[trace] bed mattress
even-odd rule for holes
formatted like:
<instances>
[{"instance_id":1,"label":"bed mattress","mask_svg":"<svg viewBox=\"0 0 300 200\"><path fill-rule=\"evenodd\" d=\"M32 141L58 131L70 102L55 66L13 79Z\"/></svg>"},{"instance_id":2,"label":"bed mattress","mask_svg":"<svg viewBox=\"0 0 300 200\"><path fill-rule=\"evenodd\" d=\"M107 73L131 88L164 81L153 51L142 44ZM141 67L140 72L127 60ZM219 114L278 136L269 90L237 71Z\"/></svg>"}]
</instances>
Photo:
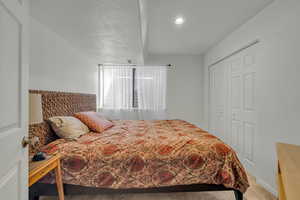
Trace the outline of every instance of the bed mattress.
<instances>
[{"instance_id":1,"label":"bed mattress","mask_svg":"<svg viewBox=\"0 0 300 200\"><path fill-rule=\"evenodd\" d=\"M233 149L216 137L201 129L185 121L179 120L156 120L152 121L136 120L115 120L113 127L101 133L88 133L75 140L58 139L43 147L42 151L48 154L54 154L58 152L62 155L62 175L64 183L69 184L91 187L119 189L138 188L151 188L167 186L198 184L214 184L219 185L245 192L249 185L245 171ZM54 183L54 174L50 174L41 181L45 183Z\"/></svg>"}]
</instances>

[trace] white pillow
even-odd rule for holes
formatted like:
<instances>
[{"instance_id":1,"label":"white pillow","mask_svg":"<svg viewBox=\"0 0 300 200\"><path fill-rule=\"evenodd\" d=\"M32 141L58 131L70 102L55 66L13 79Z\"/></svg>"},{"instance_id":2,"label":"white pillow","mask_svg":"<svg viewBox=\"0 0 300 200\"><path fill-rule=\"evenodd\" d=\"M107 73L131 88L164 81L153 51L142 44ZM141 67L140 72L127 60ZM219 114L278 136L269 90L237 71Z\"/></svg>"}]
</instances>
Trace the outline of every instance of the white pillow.
<instances>
[{"instance_id":1,"label":"white pillow","mask_svg":"<svg viewBox=\"0 0 300 200\"><path fill-rule=\"evenodd\" d=\"M67 139L74 139L80 137L80 136L89 132L89 128L78 119L74 117L60 116L55 116L57 117L52 117L47 120L49 121L51 126L55 132L60 138Z\"/></svg>"}]
</instances>

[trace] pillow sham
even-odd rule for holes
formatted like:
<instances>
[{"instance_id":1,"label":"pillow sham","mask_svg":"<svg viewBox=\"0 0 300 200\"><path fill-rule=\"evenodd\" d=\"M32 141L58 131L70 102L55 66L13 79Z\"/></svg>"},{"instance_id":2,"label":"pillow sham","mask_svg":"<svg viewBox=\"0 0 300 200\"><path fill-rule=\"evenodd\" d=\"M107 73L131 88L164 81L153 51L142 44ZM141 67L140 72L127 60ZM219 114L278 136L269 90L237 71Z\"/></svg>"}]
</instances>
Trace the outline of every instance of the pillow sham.
<instances>
[{"instance_id":1,"label":"pillow sham","mask_svg":"<svg viewBox=\"0 0 300 200\"><path fill-rule=\"evenodd\" d=\"M91 111L88 112L80 112L75 114L74 116L76 117L80 120L87 126L92 130L96 132L100 133L109 128L113 126L113 123L100 115L98 113Z\"/></svg>"},{"instance_id":2,"label":"pillow sham","mask_svg":"<svg viewBox=\"0 0 300 200\"><path fill-rule=\"evenodd\" d=\"M52 117L47 120L50 124L52 128L59 137L65 139L75 139L79 137L84 134L88 133L89 132L89 128L83 123L78 119L74 117L68 116L55 116L57 117Z\"/></svg>"}]
</instances>

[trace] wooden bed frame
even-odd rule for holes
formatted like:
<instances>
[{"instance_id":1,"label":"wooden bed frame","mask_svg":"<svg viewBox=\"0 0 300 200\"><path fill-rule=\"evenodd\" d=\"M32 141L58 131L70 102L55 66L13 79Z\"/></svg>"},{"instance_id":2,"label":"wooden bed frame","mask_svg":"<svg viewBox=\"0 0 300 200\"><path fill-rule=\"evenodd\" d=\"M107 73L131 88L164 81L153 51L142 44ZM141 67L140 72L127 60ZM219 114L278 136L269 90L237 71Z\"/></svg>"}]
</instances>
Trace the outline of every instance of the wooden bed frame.
<instances>
[{"instance_id":1,"label":"wooden bed frame","mask_svg":"<svg viewBox=\"0 0 300 200\"><path fill-rule=\"evenodd\" d=\"M42 98L43 119L45 120L54 116L70 116L77 112L94 110L96 112L96 94L67 93L63 92L29 90L30 93L41 94ZM227 188L222 185L195 184L189 185L181 185L164 187L137 189L109 189L88 187L66 184L64 184L64 191L65 195L80 195L87 194L91 195L102 194L110 194L133 193L163 193L186 192L220 191L233 191L235 195L236 200L243 200L243 193L235 189ZM29 126L29 138L38 137L40 142L36 148L29 147L29 151L32 155L37 152L33 150L44 145L45 145L57 138L47 123L43 123ZM57 190L55 184L36 183L30 187L29 192L30 200L38 200L40 196L57 196Z\"/></svg>"}]
</instances>

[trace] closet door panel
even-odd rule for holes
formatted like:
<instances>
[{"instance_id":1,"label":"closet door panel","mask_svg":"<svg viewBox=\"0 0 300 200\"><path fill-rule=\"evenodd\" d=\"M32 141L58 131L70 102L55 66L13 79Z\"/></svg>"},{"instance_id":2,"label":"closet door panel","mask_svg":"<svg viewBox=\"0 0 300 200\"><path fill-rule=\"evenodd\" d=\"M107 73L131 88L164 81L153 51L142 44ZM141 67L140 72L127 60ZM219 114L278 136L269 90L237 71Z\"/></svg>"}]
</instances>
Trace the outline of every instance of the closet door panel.
<instances>
[{"instance_id":1,"label":"closet door panel","mask_svg":"<svg viewBox=\"0 0 300 200\"><path fill-rule=\"evenodd\" d=\"M243 90L244 94L244 103L243 101L244 106L244 110L246 111L250 111L250 112L255 110L255 77L255 73L251 72L244 75L244 86Z\"/></svg>"},{"instance_id":2,"label":"closet door panel","mask_svg":"<svg viewBox=\"0 0 300 200\"><path fill-rule=\"evenodd\" d=\"M236 153L241 154L243 149L242 144L242 140L243 136L242 127L241 112L242 106L241 102L242 96L242 83L241 71L242 67L242 61L240 57L236 56L229 58L230 68L229 66L230 71L227 80L228 78L229 85L228 90L230 101L229 99L228 109L230 114L229 119L229 127L228 132L231 132L232 138L231 137L233 148L238 152Z\"/></svg>"},{"instance_id":3,"label":"closet door panel","mask_svg":"<svg viewBox=\"0 0 300 200\"><path fill-rule=\"evenodd\" d=\"M210 131L226 143L231 145L235 150L237 152L240 159L249 172L255 174L255 144L257 127L256 118L256 74L257 62L256 51L258 44L245 49L210 68Z\"/></svg>"},{"instance_id":4,"label":"closet door panel","mask_svg":"<svg viewBox=\"0 0 300 200\"><path fill-rule=\"evenodd\" d=\"M245 51L243 55L243 128L245 136L244 144L244 149L245 155L244 153L245 164L246 168L251 172L255 169L255 156L254 151L256 135L257 125L256 118L256 107L255 103L256 95L256 73L257 67L256 46L253 46Z\"/></svg>"},{"instance_id":5,"label":"closet door panel","mask_svg":"<svg viewBox=\"0 0 300 200\"><path fill-rule=\"evenodd\" d=\"M253 172L255 167L255 157L254 153L255 139L256 129L257 131L256 123L255 88L256 66L256 58L255 54L256 50L256 46L252 46L229 58L231 65L231 70L229 78L230 78L228 91L230 94L231 100L228 105L232 116L231 117L230 128L229 130L235 138L233 140L237 142L235 145L240 158L248 171ZM239 129L236 128L237 124L237 120L239 123ZM240 132L237 133L236 129Z\"/></svg>"},{"instance_id":6,"label":"closet door panel","mask_svg":"<svg viewBox=\"0 0 300 200\"><path fill-rule=\"evenodd\" d=\"M232 110L236 110L240 111L241 107L241 76L239 75L233 75L231 78L231 105Z\"/></svg>"},{"instance_id":7,"label":"closet door panel","mask_svg":"<svg viewBox=\"0 0 300 200\"><path fill-rule=\"evenodd\" d=\"M226 71L226 67L225 65L220 63L210 69L210 127L210 131L225 142L227 136L226 135L226 104L227 96Z\"/></svg>"},{"instance_id":8,"label":"closet door panel","mask_svg":"<svg viewBox=\"0 0 300 200\"><path fill-rule=\"evenodd\" d=\"M247 122L245 122L244 125L245 141L245 147L244 145L245 151L245 155L244 155L247 162L253 165L254 159L254 142L255 128L255 124Z\"/></svg>"},{"instance_id":9,"label":"closet door panel","mask_svg":"<svg viewBox=\"0 0 300 200\"><path fill-rule=\"evenodd\" d=\"M213 134L216 134L216 121L215 123L216 117L216 105L215 100L216 102L215 93L215 67L211 67L209 71L209 80L210 78L209 87L209 122L209 132Z\"/></svg>"}]
</instances>

